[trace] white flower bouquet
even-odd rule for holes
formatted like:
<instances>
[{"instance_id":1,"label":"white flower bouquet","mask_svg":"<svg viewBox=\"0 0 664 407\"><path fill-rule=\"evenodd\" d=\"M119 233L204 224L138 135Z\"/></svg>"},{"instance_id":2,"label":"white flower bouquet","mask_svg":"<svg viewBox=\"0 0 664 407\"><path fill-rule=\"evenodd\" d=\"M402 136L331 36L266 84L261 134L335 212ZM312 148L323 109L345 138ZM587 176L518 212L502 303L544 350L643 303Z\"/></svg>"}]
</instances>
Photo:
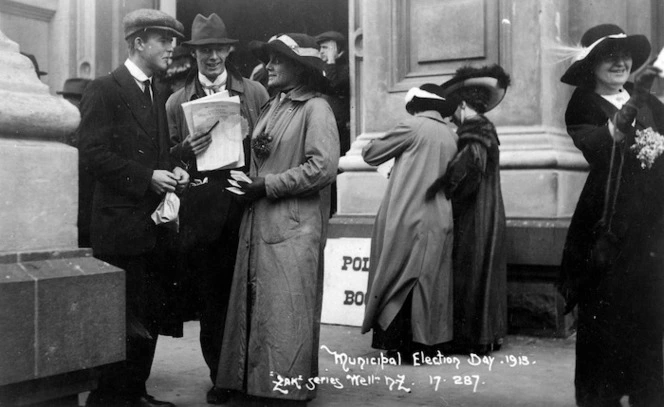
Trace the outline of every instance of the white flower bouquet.
<instances>
[{"instance_id":1,"label":"white flower bouquet","mask_svg":"<svg viewBox=\"0 0 664 407\"><path fill-rule=\"evenodd\" d=\"M635 143L630 148L636 155L637 159L640 161L642 169L650 169L656 160L664 151L664 136L656 132L650 126L646 129L636 131Z\"/></svg>"}]
</instances>

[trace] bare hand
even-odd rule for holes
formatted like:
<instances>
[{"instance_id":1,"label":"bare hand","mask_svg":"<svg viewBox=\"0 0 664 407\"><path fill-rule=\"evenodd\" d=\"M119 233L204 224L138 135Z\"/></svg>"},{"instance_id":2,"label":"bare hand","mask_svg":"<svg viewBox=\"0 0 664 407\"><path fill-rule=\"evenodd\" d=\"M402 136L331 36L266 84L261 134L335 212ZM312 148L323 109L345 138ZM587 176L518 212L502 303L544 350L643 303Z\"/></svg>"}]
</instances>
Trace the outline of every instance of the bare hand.
<instances>
[{"instance_id":1,"label":"bare hand","mask_svg":"<svg viewBox=\"0 0 664 407\"><path fill-rule=\"evenodd\" d=\"M321 59L328 64L335 64L336 60L342 55L339 53L337 43L334 41L327 41L321 45L320 54Z\"/></svg>"},{"instance_id":2,"label":"bare hand","mask_svg":"<svg viewBox=\"0 0 664 407\"><path fill-rule=\"evenodd\" d=\"M183 169L179 167L175 167L173 171L174 176L178 179L176 187L176 192L181 192L186 188L189 183L190 179L189 174Z\"/></svg>"},{"instance_id":3,"label":"bare hand","mask_svg":"<svg viewBox=\"0 0 664 407\"><path fill-rule=\"evenodd\" d=\"M208 148L212 140L210 132L198 132L193 135L188 135L183 142L183 148L186 154L192 153L197 156L204 152Z\"/></svg>"},{"instance_id":4,"label":"bare hand","mask_svg":"<svg viewBox=\"0 0 664 407\"><path fill-rule=\"evenodd\" d=\"M166 170L154 170L152 176L150 188L159 195L163 195L167 192L174 192L177 184L178 180L175 175L171 172Z\"/></svg>"}]
</instances>

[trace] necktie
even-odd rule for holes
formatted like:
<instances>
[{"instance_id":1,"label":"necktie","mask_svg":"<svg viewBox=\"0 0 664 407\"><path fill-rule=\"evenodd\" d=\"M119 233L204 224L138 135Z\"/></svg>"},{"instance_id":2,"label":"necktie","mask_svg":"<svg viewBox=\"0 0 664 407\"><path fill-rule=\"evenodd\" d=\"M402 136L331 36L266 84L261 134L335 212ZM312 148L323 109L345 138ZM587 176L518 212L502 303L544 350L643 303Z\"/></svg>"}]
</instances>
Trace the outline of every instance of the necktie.
<instances>
[{"instance_id":1,"label":"necktie","mask_svg":"<svg viewBox=\"0 0 664 407\"><path fill-rule=\"evenodd\" d=\"M217 85L203 86L203 88L207 91L208 91L212 93L216 93L219 92L220 89L223 84L219 84L221 85Z\"/></svg>"},{"instance_id":2,"label":"necktie","mask_svg":"<svg viewBox=\"0 0 664 407\"><path fill-rule=\"evenodd\" d=\"M152 104L151 85L151 81L152 80L148 79L144 81L143 82L144 85L143 92L150 104Z\"/></svg>"}]
</instances>

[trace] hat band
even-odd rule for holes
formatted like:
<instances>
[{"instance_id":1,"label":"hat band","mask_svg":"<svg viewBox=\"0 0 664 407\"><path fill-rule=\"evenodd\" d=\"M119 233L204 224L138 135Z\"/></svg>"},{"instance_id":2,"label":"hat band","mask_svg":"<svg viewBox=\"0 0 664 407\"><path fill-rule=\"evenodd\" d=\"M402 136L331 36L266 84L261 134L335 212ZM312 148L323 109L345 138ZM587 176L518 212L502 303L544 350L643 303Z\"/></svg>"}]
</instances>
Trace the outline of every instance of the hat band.
<instances>
[{"instance_id":1,"label":"hat band","mask_svg":"<svg viewBox=\"0 0 664 407\"><path fill-rule=\"evenodd\" d=\"M615 34L606 36L601 38L597 40L589 46L580 50L579 54L575 57L573 61L576 62L581 60L587 57L591 51L603 41L610 38L625 38L628 36L623 33L619 34Z\"/></svg>"},{"instance_id":2,"label":"hat band","mask_svg":"<svg viewBox=\"0 0 664 407\"><path fill-rule=\"evenodd\" d=\"M278 36L274 36L267 42L270 43L275 41L279 41L283 43L297 55L303 57L319 57L319 51L315 48L303 48L298 45L297 42L287 35L282 35Z\"/></svg>"},{"instance_id":3,"label":"hat band","mask_svg":"<svg viewBox=\"0 0 664 407\"><path fill-rule=\"evenodd\" d=\"M407 93L405 97L405 102L407 103L411 101L415 97L422 99L429 99L445 101L446 99L440 96L427 91L423 90L418 87L415 87L410 89Z\"/></svg>"}]
</instances>

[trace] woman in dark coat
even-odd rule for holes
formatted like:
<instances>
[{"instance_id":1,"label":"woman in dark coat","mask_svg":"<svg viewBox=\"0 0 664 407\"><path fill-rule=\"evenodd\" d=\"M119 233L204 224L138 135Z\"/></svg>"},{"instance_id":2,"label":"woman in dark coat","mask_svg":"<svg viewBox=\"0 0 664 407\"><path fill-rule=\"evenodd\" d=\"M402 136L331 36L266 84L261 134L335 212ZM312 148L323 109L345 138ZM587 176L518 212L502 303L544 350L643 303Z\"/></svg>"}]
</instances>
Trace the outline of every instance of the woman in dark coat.
<instances>
[{"instance_id":1,"label":"woman in dark coat","mask_svg":"<svg viewBox=\"0 0 664 407\"><path fill-rule=\"evenodd\" d=\"M500 185L499 142L494 125L483 115L502 101L510 81L509 77L499 65L478 68L468 67L460 68L454 77L442 85L444 95L460 101L453 118L458 127L458 152L444 178L436 182L430 189L430 197L442 186L446 195L452 199L454 216L454 347L456 351L486 354L500 346L507 332L506 264L504 244L505 240L505 213Z\"/></svg>"},{"instance_id":2,"label":"woman in dark coat","mask_svg":"<svg viewBox=\"0 0 664 407\"><path fill-rule=\"evenodd\" d=\"M658 132L664 132L664 105L648 92L659 69L648 66L637 76L635 86L627 82L629 75L645 64L650 54L650 44L643 35L626 36L616 25L605 24L588 29L581 40L582 47L575 61L561 78L562 82L577 87L568 105L565 118L568 132L590 165L590 171L571 222L563 254L560 286L568 311L578 304L578 322L575 381L576 397L578 406L620 406L620 399L628 394L631 406L664 406L664 391L662 350L664 266L664 159L657 159L651 169L643 168L631 147L635 141L636 131L650 127ZM604 252L592 249L597 236L596 225L602 217L607 197L609 201L605 225L610 223L614 241L608 252L616 257L607 267L598 267L598 263L591 260L595 254ZM616 211L611 215L612 205Z\"/></svg>"}]
</instances>

